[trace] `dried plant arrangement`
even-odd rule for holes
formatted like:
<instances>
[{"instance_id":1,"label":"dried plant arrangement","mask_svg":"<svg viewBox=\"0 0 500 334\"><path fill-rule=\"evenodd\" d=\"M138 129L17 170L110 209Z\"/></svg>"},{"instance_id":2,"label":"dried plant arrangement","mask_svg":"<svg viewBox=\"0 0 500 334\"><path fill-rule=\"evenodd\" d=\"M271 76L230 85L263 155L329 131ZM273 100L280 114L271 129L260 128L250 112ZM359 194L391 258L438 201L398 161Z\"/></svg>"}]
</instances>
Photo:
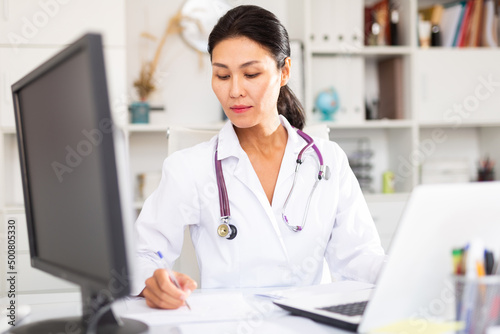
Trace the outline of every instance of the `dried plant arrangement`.
<instances>
[{"instance_id":1,"label":"dried plant arrangement","mask_svg":"<svg viewBox=\"0 0 500 334\"><path fill-rule=\"evenodd\" d=\"M179 10L169 21L156 49L153 60L149 61L143 62L138 79L134 83L135 88L141 101L147 101L149 97L156 89L154 75L159 63L162 50L166 42L168 36L174 34L180 34L183 28L181 22L183 20L193 20L192 18L181 15L181 10ZM146 32L142 32L141 37L153 40L156 40L156 37ZM200 22L196 22L200 30L202 29Z\"/></svg>"}]
</instances>

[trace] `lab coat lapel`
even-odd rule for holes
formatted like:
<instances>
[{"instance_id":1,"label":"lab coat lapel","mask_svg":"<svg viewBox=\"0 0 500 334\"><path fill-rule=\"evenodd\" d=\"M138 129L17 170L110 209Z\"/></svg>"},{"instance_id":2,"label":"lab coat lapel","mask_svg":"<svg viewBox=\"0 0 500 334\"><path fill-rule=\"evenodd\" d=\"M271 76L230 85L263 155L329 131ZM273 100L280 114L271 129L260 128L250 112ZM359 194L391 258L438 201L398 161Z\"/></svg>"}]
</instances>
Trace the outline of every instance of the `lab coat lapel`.
<instances>
[{"instance_id":1,"label":"lab coat lapel","mask_svg":"<svg viewBox=\"0 0 500 334\"><path fill-rule=\"evenodd\" d=\"M260 203L272 225L273 229L275 232L288 263L290 261L287 249L285 246L282 235L272 208L268 200L266 195L249 159L246 155L240 158L234 173L234 177L247 186L256 197Z\"/></svg>"},{"instance_id":2,"label":"lab coat lapel","mask_svg":"<svg viewBox=\"0 0 500 334\"><path fill-rule=\"evenodd\" d=\"M234 177L237 179L250 189L252 193L256 196L260 203L264 208L270 207L267 197L257 176L250 161L244 152L242 152L242 155L239 160L234 172Z\"/></svg>"},{"instance_id":3,"label":"lab coat lapel","mask_svg":"<svg viewBox=\"0 0 500 334\"><path fill-rule=\"evenodd\" d=\"M290 137L287 146L283 158L276 185L276 188L279 189L282 185L282 183L287 181L289 178L293 178L293 175L295 171L296 165L296 161L299 150L296 149L296 144L290 143ZM274 197L273 199L273 206L274 204Z\"/></svg>"},{"instance_id":4,"label":"lab coat lapel","mask_svg":"<svg viewBox=\"0 0 500 334\"><path fill-rule=\"evenodd\" d=\"M265 208L268 215L272 211L266 195L258 178L248 157L239 144L239 142L231 123L228 122L221 131L219 135L218 154L218 158L222 160L223 159L232 156L236 157L238 160L233 173L234 177L244 184L245 186L249 188L259 201L263 208Z\"/></svg>"},{"instance_id":5,"label":"lab coat lapel","mask_svg":"<svg viewBox=\"0 0 500 334\"><path fill-rule=\"evenodd\" d=\"M294 172L295 172L297 156L301 149L300 145L302 140L301 139L293 127L289 123L287 119L280 115L280 119L282 124L286 129L288 134L288 139L286 149L283 158L276 186L277 189L282 186L282 183L287 181L287 179L293 177ZM274 203L274 197L273 199L273 205Z\"/></svg>"}]
</instances>

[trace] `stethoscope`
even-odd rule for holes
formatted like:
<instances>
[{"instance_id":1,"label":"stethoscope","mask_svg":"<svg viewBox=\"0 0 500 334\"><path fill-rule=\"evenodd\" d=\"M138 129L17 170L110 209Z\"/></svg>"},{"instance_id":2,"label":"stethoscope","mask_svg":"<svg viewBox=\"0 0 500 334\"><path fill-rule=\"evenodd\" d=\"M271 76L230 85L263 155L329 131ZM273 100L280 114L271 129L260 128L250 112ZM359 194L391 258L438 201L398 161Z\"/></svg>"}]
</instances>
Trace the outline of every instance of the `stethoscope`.
<instances>
[{"instance_id":1,"label":"stethoscope","mask_svg":"<svg viewBox=\"0 0 500 334\"><path fill-rule=\"evenodd\" d=\"M321 153L310 136L298 129L296 129L297 133L308 143L302 148L297 157L296 164L292 186L283 206L282 211L282 218L284 222L291 231L296 232L302 231L304 229L311 199L319 181L323 180L328 180L330 176L330 172L329 167L324 164L323 158ZM305 211L301 225L291 225L286 215L285 211L294 189L299 168L303 161L303 154L311 147L315 152L318 158L319 164L319 171L315 182L307 200ZM221 222L217 229L217 233L221 237L231 240L235 238L237 234L237 229L234 225L230 223L230 209L227 191L222 170L221 162L218 158L218 140L217 142L215 152L215 168L219 195Z\"/></svg>"}]
</instances>

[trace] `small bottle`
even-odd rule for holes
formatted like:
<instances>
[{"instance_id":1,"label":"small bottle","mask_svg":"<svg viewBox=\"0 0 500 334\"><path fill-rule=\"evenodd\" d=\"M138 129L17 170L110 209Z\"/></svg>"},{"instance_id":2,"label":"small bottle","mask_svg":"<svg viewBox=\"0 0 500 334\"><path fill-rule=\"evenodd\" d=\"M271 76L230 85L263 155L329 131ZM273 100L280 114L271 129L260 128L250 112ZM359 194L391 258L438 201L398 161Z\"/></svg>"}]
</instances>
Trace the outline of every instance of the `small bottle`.
<instances>
[{"instance_id":1,"label":"small bottle","mask_svg":"<svg viewBox=\"0 0 500 334\"><path fill-rule=\"evenodd\" d=\"M443 6L441 5L435 5L433 8L431 20L431 46L442 46L441 33L440 26L439 26L441 19L443 11Z\"/></svg>"},{"instance_id":2,"label":"small bottle","mask_svg":"<svg viewBox=\"0 0 500 334\"><path fill-rule=\"evenodd\" d=\"M391 39L390 44L394 46L395 45L399 45L398 32L399 17L399 13L397 9L396 8L392 8L390 12L390 37Z\"/></svg>"},{"instance_id":3,"label":"small bottle","mask_svg":"<svg viewBox=\"0 0 500 334\"><path fill-rule=\"evenodd\" d=\"M391 171L387 171L383 173L383 187L382 192L385 194L391 194L395 192L394 182L395 180L394 173Z\"/></svg>"}]
</instances>

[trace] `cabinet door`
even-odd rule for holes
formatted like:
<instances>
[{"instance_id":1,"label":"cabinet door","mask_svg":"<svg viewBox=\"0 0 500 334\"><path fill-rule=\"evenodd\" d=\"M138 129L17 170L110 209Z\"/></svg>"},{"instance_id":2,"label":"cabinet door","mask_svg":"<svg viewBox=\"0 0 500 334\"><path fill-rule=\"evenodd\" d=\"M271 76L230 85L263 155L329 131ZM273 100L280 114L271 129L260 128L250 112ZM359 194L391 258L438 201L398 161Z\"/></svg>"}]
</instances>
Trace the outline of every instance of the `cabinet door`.
<instances>
[{"instance_id":1,"label":"cabinet door","mask_svg":"<svg viewBox=\"0 0 500 334\"><path fill-rule=\"evenodd\" d=\"M477 49L473 50L442 50L436 51L432 50L420 51L415 55L416 95L415 101L417 114L420 120L448 123L455 126L459 126L464 123L474 121L500 121L500 114L497 109L500 104L500 68L497 63L500 58L500 52L496 50Z\"/></svg>"},{"instance_id":2,"label":"cabinet door","mask_svg":"<svg viewBox=\"0 0 500 334\"><path fill-rule=\"evenodd\" d=\"M363 2L360 0L352 0L348 1L342 0L313 0L311 3L311 34L310 38L313 52L329 51L336 50L347 51L361 48L363 42L362 38L363 16Z\"/></svg>"},{"instance_id":3,"label":"cabinet door","mask_svg":"<svg viewBox=\"0 0 500 334\"><path fill-rule=\"evenodd\" d=\"M19 50L19 46L26 45L58 45L70 43L88 31L101 32L104 36L105 44L125 46L125 2L121 0L25 0L21 1L13 0L0 0L0 7L3 13L0 19L0 31L5 32L0 35L0 44L11 45L14 49Z\"/></svg>"}]
</instances>

